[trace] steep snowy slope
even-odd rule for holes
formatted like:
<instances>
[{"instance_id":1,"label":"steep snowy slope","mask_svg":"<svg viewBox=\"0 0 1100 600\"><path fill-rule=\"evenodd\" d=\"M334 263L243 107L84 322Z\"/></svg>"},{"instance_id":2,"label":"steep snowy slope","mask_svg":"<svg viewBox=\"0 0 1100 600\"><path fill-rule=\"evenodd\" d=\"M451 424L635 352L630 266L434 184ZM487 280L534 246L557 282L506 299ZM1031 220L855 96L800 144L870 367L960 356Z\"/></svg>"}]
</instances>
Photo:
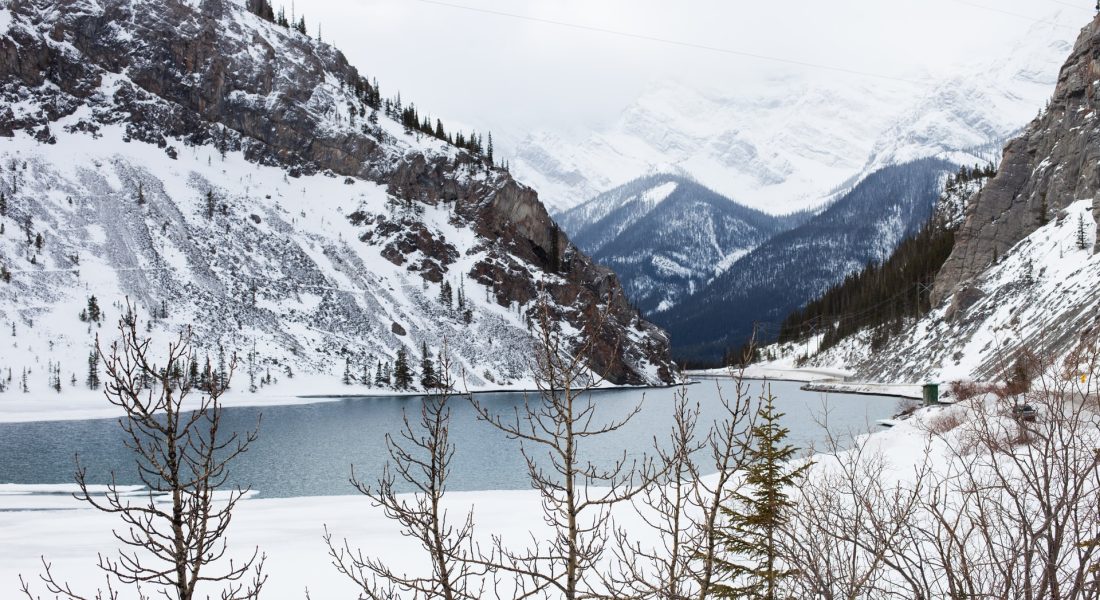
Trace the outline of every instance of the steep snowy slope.
<instances>
[{"instance_id":1,"label":"steep snowy slope","mask_svg":"<svg viewBox=\"0 0 1100 600\"><path fill-rule=\"evenodd\" d=\"M65 387L83 383L95 334L112 339L107 325L122 316L124 296L138 304L141 325L160 338L191 323L210 357L236 352L255 383L305 374L327 375L331 393L346 368L361 383L403 349L417 362L424 346L434 355L446 345L475 388L521 382L529 376L530 324L537 298L544 296L564 334L592 328L592 314L602 306L611 314L598 331L590 365L616 383L652 383L670 380L666 335L639 318L619 293L614 273L592 263L557 232L536 194L478 156L402 127L380 105L374 88L335 49L254 16L235 0L177 1L59 0L45 3L16 1L0 4L0 190L4 195L0 249L0 322L14 334L0 348L0 364L16 378L6 384L11 394L26 369L32 391L43 393L57 364ZM104 312L103 325L79 318L93 295Z\"/></svg>"},{"instance_id":2,"label":"steep snowy slope","mask_svg":"<svg viewBox=\"0 0 1100 600\"><path fill-rule=\"evenodd\" d=\"M622 280L627 297L646 314L667 310L720 274L738 259L783 229L796 225L797 217L775 217L744 207L686 178L673 175L654 175L636 180L599 196L559 216L558 220L577 246L598 262L615 270Z\"/></svg>"},{"instance_id":3,"label":"steep snowy slope","mask_svg":"<svg viewBox=\"0 0 1100 600\"><path fill-rule=\"evenodd\" d=\"M937 159L924 160L886 168L870 176L828 208L799 227L777 235L739 260L704 288L667 312L651 315L672 334L675 355L696 360L718 360L728 348L738 346L749 339L756 326L764 338L773 338L778 332L778 326L788 314L872 261L880 261L890 255L901 240L916 232L931 214L946 175L955 167Z\"/></svg>"},{"instance_id":4,"label":"steep snowy slope","mask_svg":"<svg viewBox=\"0 0 1100 600\"><path fill-rule=\"evenodd\" d=\"M1100 263L1097 259L1097 215L1100 211L1100 126L1097 121L1100 60L1100 21L1098 17L1084 29L1059 74L1056 91L1044 110L1019 137L1008 144L996 175L970 197L950 255L938 273L931 296L935 309L909 325L878 351L866 350L867 330L826 352L810 357L809 363L853 369L863 378L893 381L905 380L1000 379L1025 351L1060 357L1072 352L1078 344L1100 334Z\"/></svg>"},{"instance_id":5,"label":"steep snowy slope","mask_svg":"<svg viewBox=\"0 0 1100 600\"><path fill-rule=\"evenodd\" d=\"M1081 342L1100 333L1100 255L1093 250L1096 240L1097 220L1092 198L1071 203L1046 225L1033 232L969 284L968 293L955 302L946 302L906 329L879 351L868 352L867 333L852 337L839 346L809 359L806 364L834 366L854 370L859 380L900 382L953 381L962 379L1001 380L1014 369L1021 349L1063 357Z\"/></svg>"},{"instance_id":6,"label":"steep snowy slope","mask_svg":"<svg viewBox=\"0 0 1100 600\"><path fill-rule=\"evenodd\" d=\"M894 74L913 83L873 79L789 77L733 94L709 92L662 80L627 109L615 123L580 140L548 132L534 132L520 144L510 163L518 178L538 188L553 213L562 212L643 174L658 171L683 173L722 194L774 215L818 207L880 168L926 157L938 157L969 165L994 159L1000 146L1031 119L1053 89L1057 71L1070 47L1079 13L1067 9L1051 21L1038 23L991 64L962 64L954 73L934 75Z\"/></svg>"}]
</instances>

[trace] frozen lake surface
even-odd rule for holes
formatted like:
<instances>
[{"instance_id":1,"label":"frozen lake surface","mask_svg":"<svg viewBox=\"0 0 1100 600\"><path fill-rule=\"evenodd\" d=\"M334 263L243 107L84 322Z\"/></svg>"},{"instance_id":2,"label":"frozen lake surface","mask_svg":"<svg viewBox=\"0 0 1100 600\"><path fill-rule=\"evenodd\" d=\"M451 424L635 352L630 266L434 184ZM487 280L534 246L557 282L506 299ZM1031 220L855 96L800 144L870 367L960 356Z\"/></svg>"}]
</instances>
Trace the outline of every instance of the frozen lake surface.
<instances>
[{"instance_id":1,"label":"frozen lake surface","mask_svg":"<svg viewBox=\"0 0 1100 600\"><path fill-rule=\"evenodd\" d=\"M348 480L352 463L361 479L372 481L380 474L387 458L384 434L400 430L403 410L416 419L422 398L367 397L312 404L224 409L223 429L242 431L254 426L262 412L261 436L234 465L231 481L252 487L262 497L322 496L355 493ZM108 483L113 469L120 484L138 484L133 459L125 447L117 419L0 424L0 483L29 484L71 484L76 453L87 467L89 483ZM452 403L451 439L457 448L450 481L451 490L527 490L526 468L517 443L476 418L476 413L464 397L454 397ZM876 421L896 413L898 399L876 396L803 392L796 382L770 382L792 443L802 449L821 442L826 435L818 423L827 405L830 429L841 434L873 432ZM579 450L583 459L600 463L626 454L639 457L652 449L655 437L664 442L670 430L675 389L601 391L594 394L603 416L621 416L644 397L643 409L626 428L595 440L586 440ZM731 381L706 381L687 387L691 400L702 405L701 427L722 415L717 384L727 396L733 393ZM524 403L523 393L479 394L479 400L494 411L507 414ZM759 394L762 383L753 381L752 391Z\"/></svg>"}]
</instances>

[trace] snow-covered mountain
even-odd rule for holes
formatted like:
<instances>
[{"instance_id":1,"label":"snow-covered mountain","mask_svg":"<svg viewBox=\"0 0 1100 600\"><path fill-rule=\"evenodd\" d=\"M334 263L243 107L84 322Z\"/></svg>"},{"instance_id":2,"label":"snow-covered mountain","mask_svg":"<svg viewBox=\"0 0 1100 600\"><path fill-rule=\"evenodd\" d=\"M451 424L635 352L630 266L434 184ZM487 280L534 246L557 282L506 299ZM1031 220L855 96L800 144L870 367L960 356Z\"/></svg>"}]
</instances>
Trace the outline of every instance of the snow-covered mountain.
<instances>
[{"instance_id":1,"label":"snow-covered mountain","mask_svg":"<svg viewBox=\"0 0 1100 600\"><path fill-rule=\"evenodd\" d=\"M1032 369L1036 360L1058 360L1066 376L1076 376L1089 356L1073 354L1100 337L1100 126L1097 121L1100 61L1100 16L1086 26L1058 74L1058 85L1042 113L1030 123L1021 136L1006 145L997 174L967 200L950 255L939 270L931 293L932 311L912 321L872 352L866 343L874 331L864 330L822 353L816 353L814 338L798 348L771 349L792 356L803 356L807 364L849 369L868 380L950 381L958 379L1002 380L1015 369Z\"/></svg>"},{"instance_id":2,"label":"snow-covered mountain","mask_svg":"<svg viewBox=\"0 0 1100 600\"><path fill-rule=\"evenodd\" d=\"M774 236L736 262L702 289L666 312L651 314L652 318L671 333L677 358L715 362L729 349L738 347L757 331L762 339L775 338L783 318L869 263L881 261L890 255L901 241L917 232L931 215L947 175L955 166L938 159L923 159L910 163L883 168L867 177L826 209L799 226Z\"/></svg>"},{"instance_id":3,"label":"snow-covered mountain","mask_svg":"<svg viewBox=\"0 0 1100 600\"><path fill-rule=\"evenodd\" d=\"M329 393L345 371L362 384L404 349L412 361L447 348L473 388L521 383L529 377L532 321L538 297L547 298L552 317L566 336L591 328L594 311L607 310L589 364L617 384L670 381L666 335L642 319L616 291L620 285L612 272L594 264L559 233L535 193L481 157L399 124L373 87L336 49L247 11L244 0L54 0L43 2L0 2L0 229L0 320L13 334L0 348L0 365L18 379L28 371L32 391L44 393L48 379L83 384L95 336L113 339L108 325L121 317L125 297L137 304L142 327L158 338L192 324L203 354L238 354L252 384L313 375L325 378ZM93 295L106 316L94 323L84 311ZM9 393L22 382L5 381Z\"/></svg>"},{"instance_id":4,"label":"snow-covered mountain","mask_svg":"<svg viewBox=\"0 0 1100 600\"><path fill-rule=\"evenodd\" d=\"M627 297L646 314L668 310L683 298L697 291L743 256L783 229L793 227L804 216L776 217L744 207L689 179L677 175L657 174L626 183L558 216L557 220L576 245L598 262L613 269L621 278Z\"/></svg>"},{"instance_id":5,"label":"snow-covered mountain","mask_svg":"<svg viewBox=\"0 0 1100 600\"><path fill-rule=\"evenodd\" d=\"M950 74L893 74L904 81L861 78L816 78L786 75L736 94L703 90L661 80L624 111L617 121L580 139L553 132L534 132L519 144L509 162L517 178L536 187L553 213L561 213L603 192L651 172L670 172L687 175L708 187L753 208L778 215L820 206L882 167L934 156L969 165L995 159L998 148L1029 121L1054 88L1056 72L1070 48L1077 15L1067 12L1051 20L1037 23L991 64L964 64Z\"/></svg>"}]
</instances>

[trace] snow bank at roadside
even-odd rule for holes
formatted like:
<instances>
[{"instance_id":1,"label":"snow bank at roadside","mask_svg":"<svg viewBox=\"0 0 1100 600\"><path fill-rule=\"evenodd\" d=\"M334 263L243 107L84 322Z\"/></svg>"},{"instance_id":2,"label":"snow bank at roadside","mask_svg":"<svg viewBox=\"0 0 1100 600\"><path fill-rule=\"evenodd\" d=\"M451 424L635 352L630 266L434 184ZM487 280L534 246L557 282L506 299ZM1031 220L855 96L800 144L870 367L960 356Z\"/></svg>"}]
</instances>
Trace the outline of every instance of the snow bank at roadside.
<instances>
[{"instance_id":1,"label":"snow bank at roadside","mask_svg":"<svg viewBox=\"0 0 1100 600\"><path fill-rule=\"evenodd\" d=\"M918 384L896 384L848 381L852 371L829 368L802 368L785 365L781 363L762 363L749 366L742 373L745 379L805 382L804 390L832 393L864 394L905 398L922 398L922 386ZM730 378L734 376L729 369L712 369L688 372L688 377L697 379Z\"/></svg>"}]
</instances>

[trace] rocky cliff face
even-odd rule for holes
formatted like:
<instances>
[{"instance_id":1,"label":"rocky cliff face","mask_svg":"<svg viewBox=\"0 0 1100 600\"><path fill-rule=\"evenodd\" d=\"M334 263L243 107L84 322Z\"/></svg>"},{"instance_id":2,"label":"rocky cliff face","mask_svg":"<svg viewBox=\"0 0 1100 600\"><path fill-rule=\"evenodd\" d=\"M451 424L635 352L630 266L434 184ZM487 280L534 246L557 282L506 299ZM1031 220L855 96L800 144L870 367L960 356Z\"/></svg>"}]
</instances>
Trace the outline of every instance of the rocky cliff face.
<instances>
[{"instance_id":1,"label":"rocky cliff face","mask_svg":"<svg viewBox=\"0 0 1100 600\"><path fill-rule=\"evenodd\" d=\"M1007 144L997 175L970 201L966 219L958 234L955 249L937 278L932 301L938 303L955 295L960 307L973 303L975 294L967 285L1014 246L1077 200L1092 199L1094 210L1100 210L1100 118L1097 111L1100 92L1100 21L1100 16L1084 28L1060 74L1056 90L1049 104L1020 137Z\"/></svg>"},{"instance_id":2,"label":"rocky cliff face","mask_svg":"<svg viewBox=\"0 0 1100 600\"><path fill-rule=\"evenodd\" d=\"M934 284L932 311L907 325L878 349L870 345L876 331L866 329L808 360L808 364L853 370L856 378L868 381L912 382L970 380L999 381L1014 374L1019 360L1031 352L1052 360L1070 377L1087 371L1074 357L1100 335L1100 172L1100 117L1097 113L1097 95L1100 89L1100 16L1085 27L1059 75L1059 82L1050 103L1019 137L1008 144L996 175L976 191L964 186L965 195L947 194L940 202L940 211L951 223L957 206L963 209L953 252L941 269ZM816 339L787 352L789 356L815 352Z\"/></svg>"},{"instance_id":3,"label":"rocky cliff face","mask_svg":"<svg viewBox=\"0 0 1100 600\"><path fill-rule=\"evenodd\" d=\"M554 225L535 192L475 155L407 130L365 104L362 91L370 85L339 51L307 36L259 19L235 0L11 0L0 7L0 134L13 142L1 150L12 159L5 190L20 218L61 225L68 217L32 195L68 185L68 206L95 205L104 190L136 185L143 202L115 207L128 219L145 220L140 236L151 262L167 260L157 236L181 226L180 237L233 248L241 240L234 216L247 214L252 226L289 235L307 219L306 209L335 208L367 249L353 248L360 269L372 271L371 256L384 258L405 287L422 286L421 293L444 281L485 287L484 298L522 321L531 317L536 297L544 290L566 331L586 331L598 306L611 314L599 334L591 366L617 384L663 383L672 379L666 334L639 317L619 292L618 279L576 250ZM398 293L382 299L362 272L355 274L363 293L380 302L373 312L353 307L355 319L338 319L341 339L320 344L327 352L366 332L347 323L385 319L385 335L364 342L363 356L392 356L397 347L446 335L430 331L432 319L408 318L425 324L404 340L388 331ZM169 180L178 177L193 196L217 193L219 209L210 219L226 219L224 232L196 231ZM79 167L96 171L104 159L131 176L95 182L54 168L63 148L46 148L53 143L73 148L73 161L96 161ZM348 257L348 240L320 239L341 229L322 216L309 239L332 245L323 255ZM204 148L225 160L240 156L269 180L215 168ZM116 159L115 142L147 148L149 165L170 164L165 170ZM55 178L42 189L18 176L17 156ZM64 231L50 231L77 253L99 251ZM487 360L474 343L462 360L480 375L479 361ZM137 293L153 304L155 283L129 290L124 277L121 292ZM237 273L219 273L217 290L242 285ZM0 262L33 271L14 250L0 256ZM325 180L368 189L336 196ZM516 329L493 326L487 340L517 337ZM330 268L307 251L302 259L322 275ZM173 273L185 289L194 273ZM291 354L305 353L307 344L296 338ZM263 328L278 329L279 315L273 314ZM402 310L415 312L422 299L415 298ZM354 262L340 261L339 271L354 270ZM314 366L332 362L315 356ZM187 253L189 270L198 259ZM305 326L318 325L299 315ZM287 199L292 190L301 200Z\"/></svg>"}]
</instances>

